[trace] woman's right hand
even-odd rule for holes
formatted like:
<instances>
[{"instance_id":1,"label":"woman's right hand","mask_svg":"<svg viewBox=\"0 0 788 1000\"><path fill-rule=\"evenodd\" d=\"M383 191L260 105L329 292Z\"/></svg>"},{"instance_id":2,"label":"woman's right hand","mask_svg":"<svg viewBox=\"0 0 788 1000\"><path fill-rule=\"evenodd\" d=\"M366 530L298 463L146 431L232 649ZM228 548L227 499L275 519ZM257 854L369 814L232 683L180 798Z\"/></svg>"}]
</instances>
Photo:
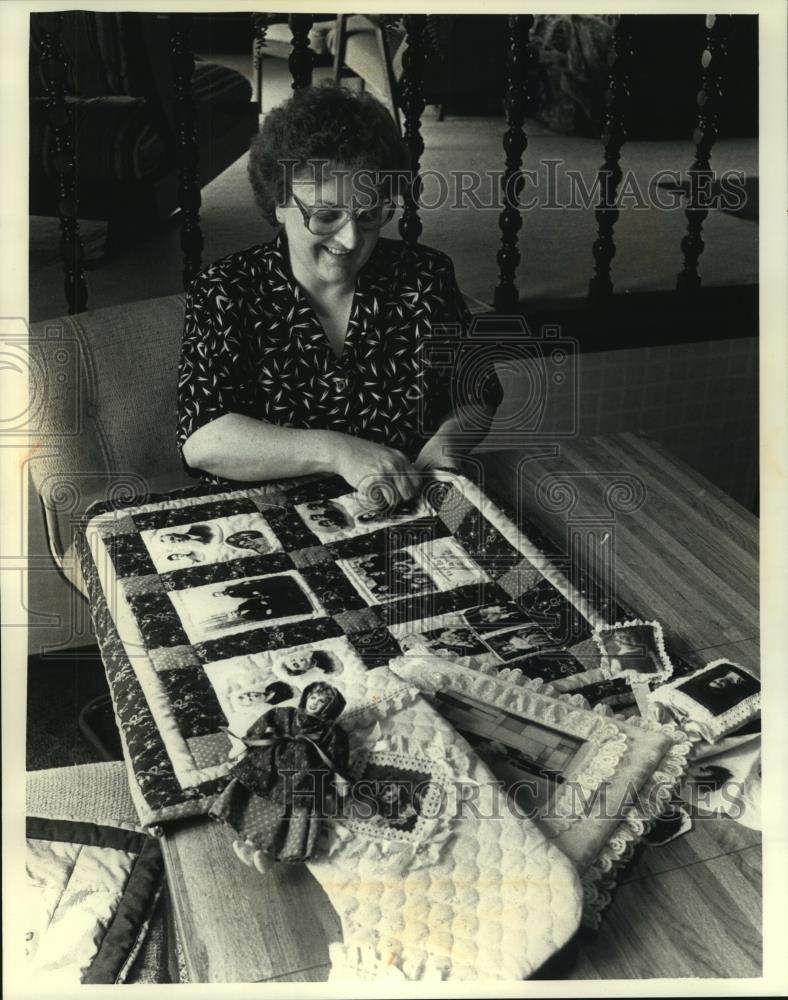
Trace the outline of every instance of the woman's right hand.
<instances>
[{"instance_id":1,"label":"woman's right hand","mask_svg":"<svg viewBox=\"0 0 788 1000\"><path fill-rule=\"evenodd\" d=\"M400 503L414 499L420 494L421 476L413 464L402 452L368 440L344 434L337 434L337 446L335 458L335 471L367 501L374 507L396 506Z\"/></svg>"}]
</instances>

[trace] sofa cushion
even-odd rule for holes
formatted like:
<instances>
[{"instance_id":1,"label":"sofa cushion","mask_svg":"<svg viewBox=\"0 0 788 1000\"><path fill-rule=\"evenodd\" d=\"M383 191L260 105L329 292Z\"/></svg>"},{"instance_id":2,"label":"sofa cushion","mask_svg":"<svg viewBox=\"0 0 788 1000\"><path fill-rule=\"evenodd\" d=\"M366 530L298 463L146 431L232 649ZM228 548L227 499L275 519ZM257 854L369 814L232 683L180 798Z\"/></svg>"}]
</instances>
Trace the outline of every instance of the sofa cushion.
<instances>
[{"instance_id":1,"label":"sofa cushion","mask_svg":"<svg viewBox=\"0 0 788 1000\"><path fill-rule=\"evenodd\" d=\"M49 521L57 523L63 553L68 549L74 524L86 507L95 500L146 493L192 482L184 471L175 444L175 426L177 371L183 322L183 296L175 295L46 321L31 327L29 342L32 408L29 433L36 446L29 464L31 475L48 511Z\"/></svg>"},{"instance_id":2,"label":"sofa cushion","mask_svg":"<svg viewBox=\"0 0 788 1000\"><path fill-rule=\"evenodd\" d=\"M157 180L174 167L174 139L163 130L167 127L144 97L107 95L80 98L66 97L66 103L74 115L78 175L80 182L91 181L143 182ZM208 117L213 141L220 140L231 125L220 115L214 120L210 113L246 108L251 101L252 89L249 80L234 70L208 62L197 62L192 82L198 118L204 123ZM50 177L55 175L52 130L48 121L45 98L41 97L31 101L30 122L30 160L32 173Z\"/></svg>"},{"instance_id":3,"label":"sofa cushion","mask_svg":"<svg viewBox=\"0 0 788 1000\"><path fill-rule=\"evenodd\" d=\"M117 96L83 98L66 98L66 103L74 115L78 174L80 181L149 181L162 176L173 164L172 155L155 124L144 98ZM30 161L32 173L51 177L55 176L52 130L47 119L45 98L39 98L30 103Z\"/></svg>"},{"instance_id":4,"label":"sofa cushion","mask_svg":"<svg viewBox=\"0 0 788 1000\"><path fill-rule=\"evenodd\" d=\"M195 101L199 104L217 109L230 108L247 105L252 99L252 86L250 81L239 72L231 68L196 58L195 69L192 79L192 88Z\"/></svg>"}]
</instances>

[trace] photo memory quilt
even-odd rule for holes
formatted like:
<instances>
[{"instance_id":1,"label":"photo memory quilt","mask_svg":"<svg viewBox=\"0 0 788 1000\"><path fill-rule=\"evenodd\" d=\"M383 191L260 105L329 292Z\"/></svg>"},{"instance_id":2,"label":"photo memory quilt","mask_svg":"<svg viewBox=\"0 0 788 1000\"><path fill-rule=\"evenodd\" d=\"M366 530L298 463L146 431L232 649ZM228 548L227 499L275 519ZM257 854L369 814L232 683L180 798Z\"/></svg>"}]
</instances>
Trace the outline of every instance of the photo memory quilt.
<instances>
[{"instance_id":1,"label":"photo memory quilt","mask_svg":"<svg viewBox=\"0 0 788 1000\"><path fill-rule=\"evenodd\" d=\"M370 692L366 674L401 656L437 656L500 680L540 685L561 681L570 690L614 706L626 687L626 678L600 669L590 675L594 695L580 679L589 667L577 651L594 649L592 634L606 623L534 542L473 483L463 476L442 473L426 485L419 499L392 511L369 510L340 477L300 479L235 490L199 487L114 505L100 503L89 510L78 538L80 558L139 811L144 824L204 813L227 780L227 771L243 746L239 738L271 705L296 705L302 689L317 679L327 680L344 694L348 716Z\"/></svg>"}]
</instances>

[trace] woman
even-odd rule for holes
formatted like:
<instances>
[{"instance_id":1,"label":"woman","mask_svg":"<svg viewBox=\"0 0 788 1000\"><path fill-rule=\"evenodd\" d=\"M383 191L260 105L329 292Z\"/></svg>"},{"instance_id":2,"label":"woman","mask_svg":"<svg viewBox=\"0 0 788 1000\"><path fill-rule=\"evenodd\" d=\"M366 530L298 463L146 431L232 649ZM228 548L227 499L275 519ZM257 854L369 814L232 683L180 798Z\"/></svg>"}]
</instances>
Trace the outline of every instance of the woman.
<instances>
[{"instance_id":1,"label":"woman","mask_svg":"<svg viewBox=\"0 0 788 1000\"><path fill-rule=\"evenodd\" d=\"M407 169L408 154L386 109L372 97L332 86L302 90L270 114L251 146L249 172L257 203L268 220L283 227L274 241L226 257L199 274L190 288L180 369L178 442L186 465L217 481L258 481L317 472L338 474L363 495L375 497L382 482L390 484L387 499L396 503L417 496L421 471L458 465L458 424L445 371L428 366L429 339L436 327L464 328L469 318L448 257L435 250L379 236L392 214L391 178ZM486 380L485 407L489 419L501 394L495 376Z\"/></svg>"}]
</instances>

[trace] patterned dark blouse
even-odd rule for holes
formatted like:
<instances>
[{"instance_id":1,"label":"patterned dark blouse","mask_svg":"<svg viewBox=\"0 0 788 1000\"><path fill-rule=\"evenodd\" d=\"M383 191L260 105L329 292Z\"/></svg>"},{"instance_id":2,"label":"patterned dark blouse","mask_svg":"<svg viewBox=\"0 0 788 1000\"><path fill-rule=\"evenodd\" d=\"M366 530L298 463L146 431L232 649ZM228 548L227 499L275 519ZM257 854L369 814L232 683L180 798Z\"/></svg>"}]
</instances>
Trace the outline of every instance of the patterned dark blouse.
<instances>
[{"instance_id":1,"label":"patterned dark blouse","mask_svg":"<svg viewBox=\"0 0 788 1000\"><path fill-rule=\"evenodd\" d=\"M427 360L437 345L430 335L441 326L463 333L471 316L459 291L449 256L425 246L409 247L401 241L380 238L358 277L342 356L336 356L304 292L291 274L286 238L283 231L273 242L235 253L204 269L193 282L188 295L179 376L177 441L179 448L197 428L231 411L283 426L328 429L362 437L399 449L413 459L428 438L451 412L453 379L445 368ZM495 378L488 385L486 397L496 406L500 399L500 387Z\"/></svg>"}]
</instances>

